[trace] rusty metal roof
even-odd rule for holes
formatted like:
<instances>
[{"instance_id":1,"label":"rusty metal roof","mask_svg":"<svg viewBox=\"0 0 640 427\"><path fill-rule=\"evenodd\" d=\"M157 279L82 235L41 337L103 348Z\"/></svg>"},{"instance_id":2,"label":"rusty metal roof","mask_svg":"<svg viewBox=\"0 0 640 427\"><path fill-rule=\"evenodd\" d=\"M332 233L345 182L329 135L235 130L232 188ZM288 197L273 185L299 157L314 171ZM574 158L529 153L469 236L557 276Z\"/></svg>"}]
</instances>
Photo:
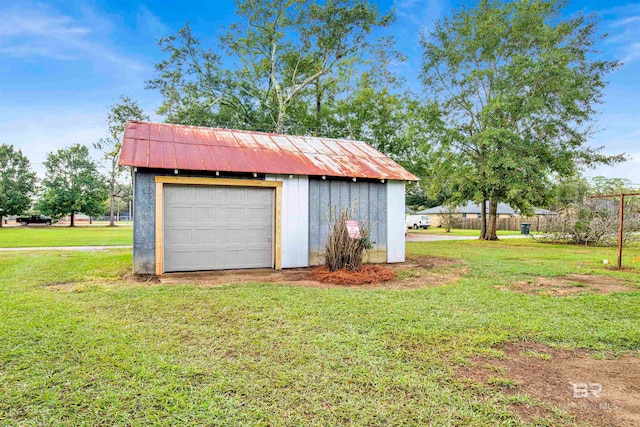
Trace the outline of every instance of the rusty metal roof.
<instances>
[{"instance_id":1,"label":"rusty metal roof","mask_svg":"<svg viewBox=\"0 0 640 427\"><path fill-rule=\"evenodd\" d=\"M167 169L275 174L309 175L402 180L419 180L415 176L386 156L364 142L347 140L274 134L246 131L135 121L131 121L126 124L119 162L121 166Z\"/></svg>"}]
</instances>

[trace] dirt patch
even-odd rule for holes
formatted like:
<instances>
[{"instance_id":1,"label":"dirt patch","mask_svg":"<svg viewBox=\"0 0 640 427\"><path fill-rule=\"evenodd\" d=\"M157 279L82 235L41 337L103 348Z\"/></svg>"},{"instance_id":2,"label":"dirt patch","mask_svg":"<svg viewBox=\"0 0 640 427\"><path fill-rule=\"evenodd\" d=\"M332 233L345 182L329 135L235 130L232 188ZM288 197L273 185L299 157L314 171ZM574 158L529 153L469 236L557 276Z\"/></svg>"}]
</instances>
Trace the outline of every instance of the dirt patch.
<instances>
[{"instance_id":1,"label":"dirt patch","mask_svg":"<svg viewBox=\"0 0 640 427\"><path fill-rule=\"evenodd\" d=\"M640 359L629 355L610 360L596 360L586 351L571 351L551 348L540 344L516 343L501 347L506 357L496 359L474 358L469 365L459 369L457 374L474 382L499 389L503 394L512 395L525 393L543 404L534 405L518 402L509 404L510 409L519 415L524 422L531 422L536 418L554 419L558 413L553 408L562 409L575 418L578 423L585 422L591 425L604 426L640 426Z\"/></svg>"},{"instance_id":2,"label":"dirt patch","mask_svg":"<svg viewBox=\"0 0 640 427\"><path fill-rule=\"evenodd\" d=\"M281 270L264 269L215 271L186 273L171 273L163 275L159 279L161 283L170 284L195 284L203 286L217 286L242 283L272 283L319 288L347 287L352 285L330 283L308 277L313 268L295 268ZM396 275L395 279L374 283L364 283L356 286L363 289L413 289L451 284L468 271L466 267L460 260L438 257L414 256L408 256L405 263L385 264L368 264L368 266L379 266L389 270Z\"/></svg>"},{"instance_id":3,"label":"dirt patch","mask_svg":"<svg viewBox=\"0 0 640 427\"><path fill-rule=\"evenodd\" d=\"M378 264L363 265L359 270L352 270L342 269L332 272L325 266L321 266L313 269L309 272L308 279L315 280L324 283L330 283L335 285L352 286L357 286L367 284L376 284L390 281L396 278L396 274L393 270Z\"/></svg>"},{"instance_id":4,"label":"dirt patch","mask_svg":"<svg viewBox=\"0 0 640 427\"><path fill-rule=\"evenodd\" d=\"M557 296L563 296L584 293L608 294L614 292L627 292L639 289L619 279L604 276L580 274L573 275L553 277L536 277L531 280L516 282L507 287L501 286L496 286L497 289L504 290L510 290L530 294L545 294Z\"/></svg>"},{"instance_id":5,"label":"dirt patch","mask_svg":"<svg viewBox=\"0 0 640 427\"><path fill-rule=\"evenodd\" d=\"M56 292L73 292L75 286L79 282L75 282L71 281L72 282L60 282L45 284L44 287L48 290Z\"/></svg>"},{"instance_id":6,"label":"dirt patch","mask_svg":"<svg viewBox=\"0 0 640 427\"><path fill-rule=\"evenodd\" d=\"M464 262L460 260L442 257L431 257L415 255L407 255L404 263L396 264L392 264L392 267L395 267L403 269L432 269L441 268L463 263Z\"/></svg>"},{"instance_id":7,"label":"dirt patch","mask_svg":"<svg viewBox=\"0 0 640 427\"><path fill-rule=\"evenodd\" d=\"M153 274L138 274L128 273L123 276L126 280L130 280L141 283L158 283L160 282L159 277Z\"/></svg>"}]
</instances>

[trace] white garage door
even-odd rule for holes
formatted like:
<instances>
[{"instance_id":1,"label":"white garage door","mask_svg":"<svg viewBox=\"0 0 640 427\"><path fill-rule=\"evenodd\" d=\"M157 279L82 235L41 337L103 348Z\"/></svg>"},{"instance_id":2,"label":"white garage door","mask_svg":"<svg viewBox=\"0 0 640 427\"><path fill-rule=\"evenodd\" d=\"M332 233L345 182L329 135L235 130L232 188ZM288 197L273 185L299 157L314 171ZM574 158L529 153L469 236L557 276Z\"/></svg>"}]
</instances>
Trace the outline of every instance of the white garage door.
<instances>
[{"instance_id":1,"label":"white garage door","mask_svg":"<svg viewBox=\"0 0 640 427\"><path fill-rule=\"evenodd\" d=\"M273 245L274 190L270 188L209 186L199 185L164 185L163 196L164 202L164 258L163 263L165 272L271 267L273 263L272 249Z\"/></svg>"}]
</instances>

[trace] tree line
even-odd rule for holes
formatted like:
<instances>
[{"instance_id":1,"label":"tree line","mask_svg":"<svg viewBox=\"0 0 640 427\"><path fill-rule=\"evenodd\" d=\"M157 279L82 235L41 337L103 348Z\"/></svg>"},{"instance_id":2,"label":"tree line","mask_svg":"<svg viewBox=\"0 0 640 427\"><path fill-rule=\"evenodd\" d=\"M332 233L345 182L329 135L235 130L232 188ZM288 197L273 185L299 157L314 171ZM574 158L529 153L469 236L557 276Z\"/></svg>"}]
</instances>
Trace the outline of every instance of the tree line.
<instances>
[{"instance_id":1,"label":"tree line","mask_svg":"<svg viewBox=\"0 0 640 427\"><path fill-rule=\"evenodd\" d=\"M90 158L88 147L78 144L48 154L44 164L47 175L39 183L35 172L31 169L30 162L20 149L16 150L12 145L1 144L0 152L0 224L3 217L22 214L33 206L32 196L39 195L35 208L42 213L57 218L66 215L71 215L71 223L73 227L75 213L82 212L88 215L99 215L107 195L103 177L98 171L97 164Z\"/></svg>"},{"instance_id":2,"label":"tree line","mask_svg":"<svg viewBox=\"0 0 640 427\"><path fill-rule=\"evenodd\" d=\"M393 35L385 35L395 18L394 11L383 13L369 0L334 0L323 2L311 0L236 0L235 22L210 34L195 34L188 21L177 33L159 40L159 47L165 58L155 65L155 73L146 86L163 97L157 112L168 123L363 140L423 179L408 189L408 200L436 201L453 207L470 201L489 206L483 217L482 239L496 240L496 206L503 201L526 214L536 206L548 206L553 202L555 183L580 177L581 168L624 161L624 155L609 156L587 144L594 131L598 103L602 102L607 75L622 64L604 59L594 46L605 36L598 33L596 17L579 13L567 17L565 0L534 0L516 1L478 0L437 21L431 30L421 31L418 45L422 56L420 89L412 89L396 72L406 55L397 49ZM95 145L111 163L107 179L109 196L113 200L119 171L116 160L125 118L146 118L135 102L123 97L120 110L110 110L108 136ZM63 203L51 196L52 203Z\"/></svg>"},{"instance_id":3,"label":"tree line","mask_svg":"<svg viewBox=\"0 0 640 427\"><path fill-rule=\"evenodd\" d=\"M435 200L454 207L471 200L489 208L482 213L481 239L496 240L497 203L504 202L526 214L553 202L555 183L578 177L582 168L623 161L624 155L609 156L587 144L592 135L608 74L622 64L603 59L595 44L606 36L598 34L596 17L579 13L567 17L565 0L532 0L518 1L478 0L457 10L420 34L419 45L422 55L421 90L413 90L394 72L405 56L397 50L392 36L377 37L394 22L394 12L382 13L368 0L334 0L320 3L312 0L237 0L236 21L212 34L196 35L188 22L180 31L158 42L165 59L156 65L156 76L148 82L148 88L159 91L163 100L158 112L172 123L363 140L393 158L423 180L408 190L410 200Z\"/></svg>"},{"instance_id":4,"label":"tree line","mask_svg":"<svg viewBox=\"0 0 640 427\"><path fill-rule=\"evenodd\" d=\"M0 227L4 217L22 214L32 208L55 219L66 215L70 216L70 226L75 226L75 215L80 212L91 217L99 216L109 212L111 226L115 225L114 219L116 200L124 196L131 199L131 185L123 176L125 169L117 165L122 133L127 120L144 120L148 118L136 102L122 95L119 101L110 107L107 117L107 135L93 144L100 152L105 165L105 171L101 173L99 164L92 158L88 146L77 144L48 153L44 162L45 176L40 181L32 169L30 162L20 149L8 144L0 144Z\"/></svg>"}]
</instances>

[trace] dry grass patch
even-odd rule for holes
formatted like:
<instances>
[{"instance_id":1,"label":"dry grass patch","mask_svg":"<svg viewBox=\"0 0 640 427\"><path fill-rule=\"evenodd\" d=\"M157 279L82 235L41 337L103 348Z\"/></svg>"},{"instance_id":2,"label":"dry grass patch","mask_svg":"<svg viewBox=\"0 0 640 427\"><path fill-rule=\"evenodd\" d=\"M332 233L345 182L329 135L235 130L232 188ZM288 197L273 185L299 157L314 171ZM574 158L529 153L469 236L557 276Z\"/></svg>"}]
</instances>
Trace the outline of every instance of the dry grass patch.
<instances>
[{"instance_id":1,"label":"dry grass patch","mask_svg":"<svg viewBox=\"0 0 640 427\"><path fill-rule=\"evenodd\" d=\"M536 277L530 280L515 282L508 286L496 286L497 289L504 290L508 290L530 294L544 294L556 296L565 296L586 293L608 294L615 292L624 292L637 291L638 288L629 284L622 280L606 276L582 274L571 274L571 275L552 277Z\"/></svg>"},{"instance_id":2,"label":"dry grass patch","mask_svg":"<svg viewBox=\"0 0 640 427\"><path fill-rule=\"evenodd\" d=\"M574 351L553 348L533 343L511 343L499 348L504 354L503 358L491 358L476 357L467 365L458 369L458 375L476 384L496 389L508 396L509 408L520 416L523 421L529 423L542 418L552 419L559 413L558 409L567 413L579 423L593 425L640 426L640 359L628 354L612 360L596 360L586 350ZM588 397L574 397L574 384L588 384ZM577 386L579 396L581 386Z\"/></svg>"}]
</instances>

